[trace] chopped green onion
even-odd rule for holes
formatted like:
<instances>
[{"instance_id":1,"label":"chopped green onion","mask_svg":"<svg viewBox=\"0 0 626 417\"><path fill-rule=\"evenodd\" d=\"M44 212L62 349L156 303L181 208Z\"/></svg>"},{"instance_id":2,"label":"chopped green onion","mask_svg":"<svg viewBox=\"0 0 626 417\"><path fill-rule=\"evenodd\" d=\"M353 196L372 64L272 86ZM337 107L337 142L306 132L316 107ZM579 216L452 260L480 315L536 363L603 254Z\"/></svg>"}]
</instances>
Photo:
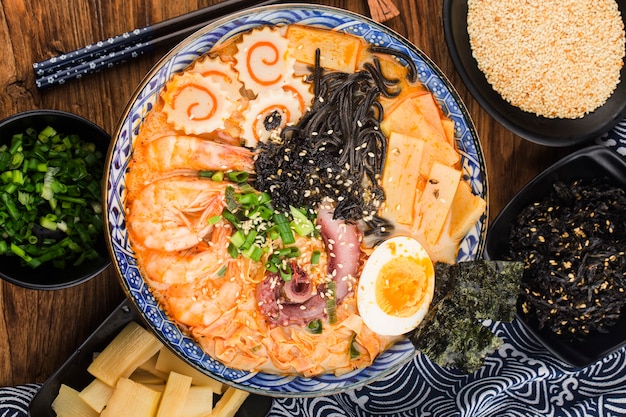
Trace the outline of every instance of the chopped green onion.
<instances>
[{"instance_id":1,"label":"chopped green onion","mask_svg":"<svg viewBox=\"0 0 626 417\"><path fill-rule=\"evenodd\" d=\"M259 245L253 244L247 249L242 252L243 256L257 262L259 261L263 254L263 251Z\"/></svg>"},{"instance_id":2,"label":"chopped green onion","mask_svg":"<svg viewBox=\"0 0 626 417\"><path fill-rule=\"evenodd\" d=\"M48 261L55 267L63 267L66 259L76 265L99 256L93 247L103 230L101 184L104 166L104 153L97 149L94 143L82 141L78 135L64 135L49 126L38 132L31 128L12 136L11 142L0 146L0 226L2 245L0 252L3 256L16 256L22 259L23 263L35 268Z\"/></svg>"},{"instance_id":3,"label":"chopped green onion","mask_svg":"<svg viewBox=\"0 0 626 417\"><path fill-rule=\"evenodd\" d=\"M226 220L228 221L237 228L239 228L241 223L241 221L231 212L227 210L222 211L222 217Z\"/></svg>"},{"instance_id":4,"label":"chopped green onion","mask_svg":"<svg viewBox=\"0 0 626 417\"><path fill-rule=\"evenodd\" d=\"M281 238L284 245L287 245L295 243L295 238L291 229L289 222L284 214L280 213L275 213L273 217L279 232Z\"/></svg>"},{"instance_id":5,"label":"chopped green onion","mask_svg":"<svg viewBox=\"0 0 626 417\"><path fill-rule=\"evenodd\" d=\"M56 216L54 215L49 214L40 218L40 225L45 228L52 231L57 230Z\"/></svg>"},{"instance_id":6,"label":"chopped green onion","mask_svg":"<svg viewBox=\"0 0 626 417\"><path fill-rule=\"evenodd\" d=\"M336 295L336 284L334 281L330 281L327 283L326 296L326 313L330 324L335 324L337 321L337 313L336 309L337 307L335 295Z\"/></svg>"},{"instance_id":7,"label":"chopped green onion","mask_svg":"<svg viewBox=\"0 0 626 417\"><path fill-rule=\"evenodd\" d=\"M238 257L239 253L239 248L234 245L235 244L229 243L227 250L230 256L234 259Z\"/></svg>"},{"instance_id":8,"label":"chopped green onion","mask_svg":"<svg viewBox=\"0 0 626 417\"><path fill-rule=\"evenodd\" d=\"M319 263L320 258L321 254L320 251L314 250L311 256L311 264L314 265L318 265Z\"/></svg>"},{"instance_id":9,"label":"chopped green onion","mask_svg":"<svg viewBox=\"0 0 626 417\"><path fill-rule=\"evenodd\" d=\"M266 270L271 273L278 273L283 280L292 280L293 271L287 260L300 256L300 251L298 247L293 245L296 241L293 229L295 223L309 227L308 231L299 230L303 233L311 233L310 229L314 228L311 221L300 211L297 215L305 218L294 222L292 213L283 213L277 212L273 209L270 194L262 192L257 192L248 184L238 185L238 190L233 186L227 186L225 193L226 208L222 212L220 217L229 222L235 229L230 238L228 249L230 256L234 258L241 255L254 261L261 261L265 254L269 254L264 261Z\"/></svg>"},{"instance_id":10,"label":"chopped green onion","mask_svg":"<svg viewBox=\"0 0 626 417\"><path fill-rule=\"evenodd\" d=\"M51 126L47 126L39 133L38 137L41 142L45 143L49 140L48 139L56 135L57 131L53 128Z\"/></svg>"},{"instance_id":11,"label":"chopped green onion","mask_svg":"<svg viewBox=\"0 0 626 417\"><path fill-rule=\"evenodd\" d=\"M315 227L312 221L308 219L306 215L300 210L290 205L290 212L293 218L292 225L295 231L301 236L306 236L311 235L315 231Z\"/></svg>"},{"instance_id":12,"label":"chopped green onion","mask_svg":"<svg viewBox=\"0 0 626 417\"><path fill-rule=\"evenodd\" d=\"M11 198L9 194L2 192L4 193L0 193L0 200L4 203L5 207L8 212L9 216L14 220L18 220L20 217L20 213L15 203Z\"/></svg>"},{"instance_id":13,"label":"chopped green onion","mask_svg":"<svg viewBox=\"0 0 626 417\"><path fill-rule=\"evenodd\" d=\"M356 348L356 333L353 333L352 337L351 337L349 353L350 357L351 360L359 358L361 355L360 351Z\"/></svg>"},{"instance_id":14,"label":"chopped green onion","mask_svg":"<svg viewBox=\"0 0 626 417\"><path fill-rule=\"evenodd\" d=\"M243 232L239 230L238 230L232 234L230 238L230 242L234 247L238 249L241 248L244 244L246 240L246 238Z\"/></svg>"},{"instance_id":15,"label":"chopped green onion","mask_svg":"<svg viewBox=\"0 0 626 417\"><path fill-rule=\"evenodd\" d=\"M222 220L222 216L220 215L217 215L213 216L208 219L208 223L209 225L213 225L217 223Z\"/></svg>"},{"instance_id":16,"label":"chopped green onion","mask_svg":"<svg viewBox=\"0 0 626 417\"><path fill-rule=\"evenodd\" d=\"M211 180L215 181L216 182L220 182L224 180L224 173L221 171L217 171L211 176Z\"/></svg>"},{"instance_id":17,"label":"chopped green onion","mask_svg":"<svg viewBox=\"0 0 626 417\"><path fill-rule=\"evenodd\" d=\"M282 264L284 265L278 267L278 271L280 276L282 280L286 281L290 281L292 278L293 272L289 264Z\"/></svg>"},{"instance_id":18,"label":"chopped green onion","mask_svg":"<svg viewBox=\"0 0 626 417\"><path fill-rule=\"evenodd\" d=\"M227 175L228 179L234 182L239 183L243 183L247 181L249 177L249 173L242 171L232 171L234 172L229 172Z\"/></svg>"},{"instance_id":19,"label":"chopped green onion","mask_svg":"<svg viewBox=\"0 0 626 417\"><path fill-rule=\"evenodd\" d=\"M237 194L236 199L237 202L241 205L245 207L255 207L259 204L257 203L259 199L257 193L247 193L245 194Z\"/></svg>"},{"instance_id":20,"label":"chopped green onion","mask_svg":"<svg viewBox=\"0 0 626 417\"><path fill-rule=\"evenodd\" d=\"M251 230L245 235L245 240L241 248L245 250L246 249L250 248L255 241L256 238L258 234L259 233L255 230Z\"/></svg>"},{"instance_id":21,"label":"chopped green onion","mask_svg":"<svg viewBox=\"0 0 626 417\"><path fill-rule=\"evenodd\" d=\"M323 329L322 328L322 321L319 319L318 319L310 321L307 326L307 330L313 334L321 334Z\"/></svg>"}]
</instances>

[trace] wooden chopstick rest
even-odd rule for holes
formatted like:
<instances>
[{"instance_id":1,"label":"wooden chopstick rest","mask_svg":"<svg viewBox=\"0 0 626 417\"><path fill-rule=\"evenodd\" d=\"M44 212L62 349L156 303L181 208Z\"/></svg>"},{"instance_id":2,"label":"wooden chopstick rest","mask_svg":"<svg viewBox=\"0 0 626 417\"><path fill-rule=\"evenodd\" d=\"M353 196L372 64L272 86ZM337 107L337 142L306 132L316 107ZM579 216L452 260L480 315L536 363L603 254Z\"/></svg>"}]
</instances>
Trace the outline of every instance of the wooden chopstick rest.
<instances>
[{"instance_id":1,"label":"wooden chopstick rest","mask_svg":"<svg viewBox=\"0 0 626 417\"><path fill-rule=\"evenodd\" d=\"M368 5L370 10L370 14L373 20L380 22L384 22L393 18L399 15L400 13L398 9L395 5L392 0L368 0Z\"/></svg>"}]
</instances>

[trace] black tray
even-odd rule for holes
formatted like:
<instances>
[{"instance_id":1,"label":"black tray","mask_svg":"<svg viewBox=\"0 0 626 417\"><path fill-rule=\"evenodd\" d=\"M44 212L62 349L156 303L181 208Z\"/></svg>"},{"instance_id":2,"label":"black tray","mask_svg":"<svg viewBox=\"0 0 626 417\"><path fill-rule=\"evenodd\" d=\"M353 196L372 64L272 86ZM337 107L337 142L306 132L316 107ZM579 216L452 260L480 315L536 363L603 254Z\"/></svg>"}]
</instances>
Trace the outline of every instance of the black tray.
<instances>
[{"instance_id":1,"label":"black tray","mask_svg":"<svg viewBox=\"0 0 626 417\"><path fill-rule=\"evenodd\" d=\"M553 183L558 180L567 183L577 179L586 180L606 177L611 184L626 189L626 160L618 155L615 151L603 146L590 146L565 157L548 168L523 187L499 214L488 231L485 248L485 258L490 259L504 259L509 252L509 240L510 226L519 213L528 205L545 197L551 192ZM602 358L618 348L626 345L626 314L622 314L617 324L610 328L609 333L594 333L583 340L570 342L547 329L538 329L538 322L528 320L518 307L517 319L542 342L545 347L558 357L576 367L584 367Z\"/></svg>"},{"instance_id":2,"label":"black tray","mask_svg":"<svg viewBox=\"0 0 626 417\"><path fill-rule=\"evenodd\" d=\"M124 300L113 312L44 384L30 403L28 413L29 417L55 417L56 413L52 410L51 405L58 393L61 384L65 384L80 391L94 379L86 370L93 357L93 353L100 351L124 328L126 324L133 320L143 325L142 321L128 300ZM272 406L272 398L254 394L250 394L236 414L237 417L264 417Z\"/></svg>"}]
</instances>

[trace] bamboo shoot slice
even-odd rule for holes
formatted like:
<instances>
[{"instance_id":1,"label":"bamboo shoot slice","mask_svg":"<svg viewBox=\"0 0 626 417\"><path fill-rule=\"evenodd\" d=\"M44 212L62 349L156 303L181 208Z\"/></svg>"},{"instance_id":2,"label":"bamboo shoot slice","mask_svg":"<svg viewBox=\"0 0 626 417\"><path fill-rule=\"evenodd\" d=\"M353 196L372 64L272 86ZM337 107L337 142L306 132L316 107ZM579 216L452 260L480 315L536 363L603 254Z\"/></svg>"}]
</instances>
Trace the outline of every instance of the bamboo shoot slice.
<instances>
[{"instance_id":1,"label":"bamboo shoot slice","mask_svg":"<svg viewBox=\"0 0 626 417\"><path fill-rule=\"evenodd\" d=\"M461 171L449 166L435 162L433 165L422 195L420 207L421 215L421 222L418 228L419 232L423 235L426 246L434 246L439 239L447 219L459 183L461 179Z\"/></svg>"},{"instance_id":2,"label":"bamboo shoot slice","mask_svg":"<svg viewBox=\"0 0 626 417\"><path fill-rule=\"evenodd\" d=\"M386 201L383 210L383 216L393 218L396 222L411 226L413 220L413 209L420 176L420 166L425 142L420 139L398 133L392 131L388 143L388 150L382 177L382 185L385 192Z\"/></svg>"},{"instance_id":3,"label":"bamboo shoot slice","mask_svg":"<svg viewBox=\"0 0 626 417\"><path fill-rule=\"evenodd\" d=\"M118 381L113 393L100 417L117 417L121 416L128 417L154 417L158 408L161 393L153 390L141 384L135 382L127 378L120 378Z\"/></svg>"},{"instance_id":4,"label":"bamboo shoot slice","mask_svg":"<svg viewBox=\"0 0 626 417\"><path fill-rule=\"evenodd\" d=\"M159 371L168 373L173 371L185 375L192 376L192 385L196 385L209 386L215 394L221 394L224 390L223 384L197 370L178 357L167 348L163 347L159 353L155 367Z\"/></svg>"},{"instance_id":5,"label":"bamboo shoot slice","mask_svg":"<svg viewBox=\"0 0 626 417\"><path fill-rule=\"evenodd\" d=\"M100 414L92 408L80 398L78 391L64 384L60 386L59 392L53 401L51 406L58 417L96 417Z\"/></svg>"},{"instance_id":6,"label":"bamboo shoot slice","mask_svg":"<svg viewBox=\"0 0 626 417\"><path fill-rule=\"evenodd\" d=\"M248 392L232 387L228 387L223 395L216 404L211 414L211 417L234 417L234 416L245 400L249 396Z\"/></svg>"},{"instance_id":7,"label":"bamboo shoot slice","mask_svg":"<svg viewBox=\"0 0 626 417\"><path fill-rule=\"evenodd\" d=\"M168 378L163 392L161 397L161 401L157 412L156 417L181 417L185 402L187 401L189 392L191 387L192 378L175 372L171 372Z\"/></svg>"},{"instance_id":8,"label":"bamboo shoot slice","mask_svg":"<svg viewBox=\"0 0 626 417\"><path fill-rule=\"evenodd\" d=\"M135 322L130 321L113 340L94 360L87 369L89 373L111 386L116 386L117 382L121 377L126 378L130 376L135 369L148 360L160 350L163 345L155 336Z\"/></svg>"},{"instance_id":9,"label":"bamboo shoot slice","mask_svg":"<svg viewBox=\"0 0 626 417\"><path fill-rule=\"evenodd\" d=\"M212 412L213 408L213 392L209 386L191 386L180 417L200 417L213 416Z\"/></svg>"},{"instance_id":10,"label":"bamboo shoot slice","mask_svg":"<svg viewBox=\"0 0 626 417\"><path fill-rule=\"evenodd\" d=\"M96 378L79 393L80 398L92 408L99 413L103 410L113 393L114 388Z\"/></svg>"}]
</instances>

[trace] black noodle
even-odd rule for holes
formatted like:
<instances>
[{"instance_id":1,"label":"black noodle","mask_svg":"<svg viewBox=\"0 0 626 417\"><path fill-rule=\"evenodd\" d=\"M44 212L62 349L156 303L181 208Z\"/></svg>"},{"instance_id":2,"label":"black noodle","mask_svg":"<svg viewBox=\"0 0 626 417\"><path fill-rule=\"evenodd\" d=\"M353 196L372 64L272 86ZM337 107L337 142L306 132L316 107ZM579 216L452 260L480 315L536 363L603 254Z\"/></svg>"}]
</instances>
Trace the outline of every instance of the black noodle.
<instances>
[{"instance_id":1,"label":"black noodle","mask_svg":"<svg viewBox=\"0 0 626 417\"><path fill-rule=\"evenodd\" d=\"M376 214L385 197L380 181L387 152L386 139L380 129L383 111L378 99L381 94L391 98L400 93L393 88L399 80L388 79L383 75L377 59L356 73L326 72L319 66L319 57L310 80L314 86L315 98L310 110L306 112L298 123L283 130L279 140L261 143L255 165L257 189L270 193L277 208L286 209L291 205L298 207L316 207L322 200L330 199L336 203L335 217L353 221L364 220L380 234L391 228L387 221L377 220Z\"/></svg>"},{"instance_id":2,"label":"black noodle","mask_svg":"<svg viewBox=\"0 0 626 417\"><path fill-rule=\"evenodd\" d=\"M378 54L384 54L393 56L403 61L406 65L408 69L408 74L407 76L410 82L414 83L417 82L418 75L418 71L415 63L408 54L387 47L379 46L371 46L369 49L371 53Z\"/></svg>"}]
</instances>

